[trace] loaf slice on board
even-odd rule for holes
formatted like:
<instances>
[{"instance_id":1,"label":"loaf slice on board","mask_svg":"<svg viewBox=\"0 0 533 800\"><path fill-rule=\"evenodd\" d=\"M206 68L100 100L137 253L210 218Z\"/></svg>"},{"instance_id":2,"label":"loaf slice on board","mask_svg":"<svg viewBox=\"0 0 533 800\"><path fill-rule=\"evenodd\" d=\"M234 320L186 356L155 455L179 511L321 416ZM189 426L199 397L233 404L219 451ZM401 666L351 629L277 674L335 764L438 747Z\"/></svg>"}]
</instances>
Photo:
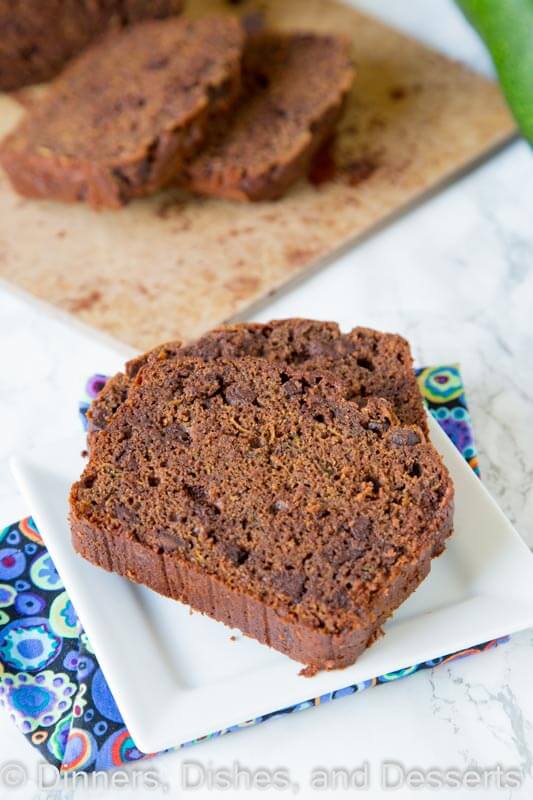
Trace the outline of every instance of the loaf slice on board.
<instances>
[{"instance_id":1,"label":"loaf slice on board","mask_svg":"<svg viewBox=\"0 0 533 800\"><path fill-rule=\"evenodd\" d=\"M280 197L293 182L305 174L312 156L332 134L342 111L344 102L353 80L349 40L339 36L314 34L292 34L265 32L249 36L245 52L243 69L247 92L228 122L221 121L210 137L208 144L186 170L184 181L188 188L199 193L237 200L272 200Z\"/></svg>"},{"instance_id":2,"label":"loaf slice on board","mask_svg":"<svg viewBox=\"0 0 533 800\"><path fill-rule=\"evenodd\" d=\"M233 105L240 91L243 33L238 21L230 17L207 17L194 21L178 18L140 23L120 33L111 34L82 54L52 83L50 90L0 146L0 160L15 189L22 195L68 201L85 201L95 207L117 207L131 199L151 193L171 182L187 160L202 143L211 118L225 113Z\"/></svg>"}]
</instances>

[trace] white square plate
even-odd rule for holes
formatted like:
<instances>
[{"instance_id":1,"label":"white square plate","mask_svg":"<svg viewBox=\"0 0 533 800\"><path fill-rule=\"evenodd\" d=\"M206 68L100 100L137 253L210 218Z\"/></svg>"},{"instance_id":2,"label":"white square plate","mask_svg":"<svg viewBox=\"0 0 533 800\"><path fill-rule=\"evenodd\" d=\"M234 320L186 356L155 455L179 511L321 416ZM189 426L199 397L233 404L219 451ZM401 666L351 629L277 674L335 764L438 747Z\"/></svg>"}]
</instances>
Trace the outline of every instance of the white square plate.
<instances>
[{"instance_id":1,"label":"white square plate","mask_svg":"<svg viewBox=\"0 0 533 800\"><path fill-rule=\"evenodd\" d=\"M236 642L229 639L233 631L145 588L90 565L73 552L67 520L67 497L70 485L81 473L83 440L82 436L13 459L12 469L88 635L127 726L138 747L145 752L159 751L253 718L389 672L484 642L533 625L533 556L437 423L430 417L431 437L451 472L456 488L455 531L444 554L433 562L431 574L385 626L386 633L348 669L320 673L312 678L299 677L300 664L238 633Z\"/></svg>"}]
</instances>

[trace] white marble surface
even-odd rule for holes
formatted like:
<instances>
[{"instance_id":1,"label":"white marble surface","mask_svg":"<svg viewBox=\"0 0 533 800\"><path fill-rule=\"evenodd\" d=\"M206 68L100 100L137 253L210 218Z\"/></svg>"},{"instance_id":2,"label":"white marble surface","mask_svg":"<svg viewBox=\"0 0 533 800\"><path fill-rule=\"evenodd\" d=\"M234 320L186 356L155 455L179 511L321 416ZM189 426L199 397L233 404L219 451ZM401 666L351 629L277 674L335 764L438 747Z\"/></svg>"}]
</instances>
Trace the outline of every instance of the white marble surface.
<instances>
[{"instance_id":1,"label":"white marble surface","mask_svg":"<svg viewBox=\"0 0 533 800\"><path fill-rule=\"evenodd\" d=\"M460 360L466 380L485 482L527 542L533 547L533 160L526 144L517 142L317 275L274 300L254 316L259 320L292 315L337 319L343 327L364 324L405 333L413 344L419 363ZM287 718L153 761L174 797L287 796L283 791L233 792L184 789L178 768L185 759L229 767L236 761L251 768L286 766L300 785L303 798L334 795L306 789L308 775L313 767L357 766L367 759L370 766L370 796L464 798L481 796L479 790L380 789L379 768L385 760L423 768L514 767L522 771L522 789L483 791L488 798L532 797L533 788L533 631L526 631L497 650ZM37 443L52 443L77 428L76 402L87 373L112 371L120 365L121 355L101 339L60 320L0 287L0 526L28 512L8 474L8 455ZM452 4L444 0L422 0L367 0L358 3L479 69L491 70L485 53ZM4 716L0 716L0 762L18 758L32 774L37 758ZM163 790L75 790L65 787L57 797L136 798L164 795ZM48 796L31 784L19 792L0 787L0 800Z\"/></svg>"}]
</instances>

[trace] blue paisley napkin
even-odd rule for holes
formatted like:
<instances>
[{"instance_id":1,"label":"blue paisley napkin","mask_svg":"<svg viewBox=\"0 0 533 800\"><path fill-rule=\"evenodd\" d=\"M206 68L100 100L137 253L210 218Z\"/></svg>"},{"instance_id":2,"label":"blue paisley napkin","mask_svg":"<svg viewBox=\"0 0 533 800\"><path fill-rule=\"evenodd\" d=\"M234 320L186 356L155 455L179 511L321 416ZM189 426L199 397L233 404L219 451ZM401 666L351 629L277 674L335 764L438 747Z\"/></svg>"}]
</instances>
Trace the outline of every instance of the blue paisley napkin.
<instances>
[{"instance_id":1,"label":"blue paisley napkin","mask_svg":"<svg viewBox=\"0 0 533 800\"><path fill-rule=\"evenodd\" d=\"M20 731L47 761L64 773L111 769L155 754L141 754L127 730L90 643L33 520L29 517L0 530L0 703ZM473 469L478 474L477 456L461 375L456 365L420 369L417 373L420 388L429 409ZM201 739L175 745L183 747L263 722L274 717L310 707L427 669L472 653L481 652L499 643L501 639L418 664L347 687L287 708L274 710L270 713L209 734ZM89 379L86 387L88 398L79 405L84 424L89 402L105 384L106 376L96 375Z\"/></svg>"}]
</instances>

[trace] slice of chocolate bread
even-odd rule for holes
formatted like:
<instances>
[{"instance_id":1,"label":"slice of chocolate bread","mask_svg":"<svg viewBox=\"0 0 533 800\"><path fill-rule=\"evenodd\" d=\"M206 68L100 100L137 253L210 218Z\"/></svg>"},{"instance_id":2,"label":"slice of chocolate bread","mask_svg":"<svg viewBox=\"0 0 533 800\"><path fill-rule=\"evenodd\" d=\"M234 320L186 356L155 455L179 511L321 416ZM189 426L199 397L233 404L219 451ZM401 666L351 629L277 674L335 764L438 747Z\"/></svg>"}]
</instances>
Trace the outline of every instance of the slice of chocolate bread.
<instances>
[{"instance_id":1,"label":"slice of chocolate bread","mask_svg":"<svg viewBox=\"0 0 533 800\"><path fill-rule=\"evenodd\" d=\"M109 35L85 52L54 81L49 91L0 147L0 160L16 190L25 196L50 198L69 202L83 200L94 206L117 207L133 198L151 193L172 181L203 140L211 116L223 113L231 107L239 93L243 34L239 23L231 17L207 17L196 21L180 18L140 23L120 33Z\"/></svg>"},{"instance_id":2,"label":"slice of chocolate bread","mask_svg":"<svg viewBox=\"0 0 533 800\"><path fill-rule=\"evenodd\" d=\"M0 0L0 90L12 90L28 84L44 81L54 77L68 60L77 54L100 34L109 29L117 29L141 20L163 18L177 14L182 10L184 0L81 0Z\"/></svg>"},{"instance_id":3,"label":"slice of chocolate bread","mask_svg":"<svg viewBox=\"0 0 533 800\"><path fill-rule=\"evenodd\" d=\"M243 69L247 91L228 123L221 122L211 135L208 144L186 169L183 182L189 189L204 194L238 200L272 200L280 197L293 182L305 174L311 157L325 140L330 137L341 113L344 101L353 80L349 41L334 35L266 33L251 35L245 49Z\"/></svg>"},{"instance_id":4,"label":"slice of chocolate bread","mask_svg":"<svg viewBox=\"0 0 533 800\"><path fill-rule=\"evenodd\" d=\"M92 432L105 427L109 418L126 398L131 381L146 362L162 357L192 355L207 361L245 356L261 357L281 366L296 367L302 370L326 370L342 380L350 397L380 396L389 401L401 422L418 426L427 434L426 414L413 370L413 362L408 343L402 337L359 327L346 334L341 333L336 323L299 319L285 319L262 324L247 323L223 326L186 345L176 342L161 346L129 362L124 373L119 373L110 380L89 411L89 427Z\"/></svg>"},{"instance_id":5,"label":"slice of chocolate bread","mask_svg":"<svg viewBox=\"0 0 533 800\"><path fill-rule=\"evenodd\" d=\"M327 371L304 371L248 356L207 361L195 356L150 358L137 373L124 400L92 443L89 463L70 493L72 537L75 550L94 564L128 577L230 625L317 670L348 666L379 635L384 621L427 575L432 557L440 553L452 529L453 487L441 459L420 428L400 422L386 399L373 397L351 399L344 383Z\"/></svg>"}]
</instances>

